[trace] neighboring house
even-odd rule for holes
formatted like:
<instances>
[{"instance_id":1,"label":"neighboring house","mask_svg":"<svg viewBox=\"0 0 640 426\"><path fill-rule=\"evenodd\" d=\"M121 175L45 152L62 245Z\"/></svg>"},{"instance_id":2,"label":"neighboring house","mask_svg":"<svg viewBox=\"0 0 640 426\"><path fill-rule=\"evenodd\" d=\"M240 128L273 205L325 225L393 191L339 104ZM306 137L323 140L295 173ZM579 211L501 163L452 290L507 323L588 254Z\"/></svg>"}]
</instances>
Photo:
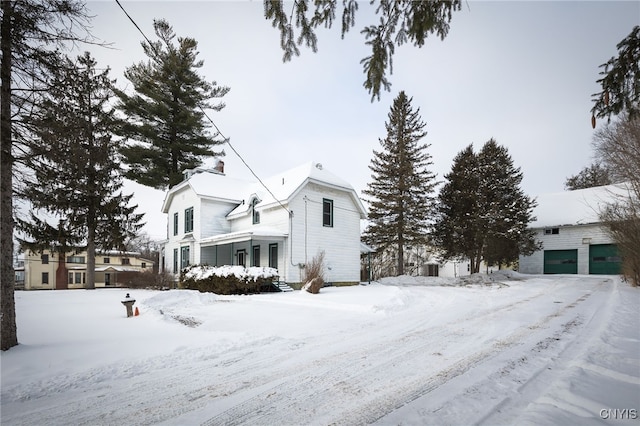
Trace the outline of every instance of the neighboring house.
<instances>
[{"instance_id":1,"label":"neighboring house","mask_svg":"<svg viewBox=\"0 0 640 426\"><path fill-rule=\"evenodd\" d=\"M465 259L444 261L440 258L437 248L429 246L406 246L404 249L405 262L404 267L404 274L411 276L424 276L453 278L457 277L470 275L470 261ZM376 254L371 265L372 274L374 279L389 276L395 276L397 267L396 249L393 249L381 254ZM367 276L369 257L363 257L363 277ZM481 273L488 272L499 269L496 267L489 269L483 261L480 270Z\"/></svg>"},{"instance_id":2,"label":"neighboring house","mask_svg":"<svg viewBox=\"0 0 640 426\"><path fill-rule=\"evenodd\" d=\"M65 254L63 261L63 266L66 270L59 279L56 279L59 272L60 260L58 254L47 251L36 253L27 250L24 256L24 290L41 289L70 289L85 288L86 284L87 264L86 266L87 255L86 251L75 251ZM146 270L153 271L154 261L142 258L138 252L102 251L96 253L95 266L95 287L119 287L124 285L137 274Z\"/></svg>"},{"instance_id":3,"label":"neighboring house","mask_svg":"<svg viewBox=\"0 0 640 426\"><path fill-rule=\"evenodd\" d=\"M599 219L599 213L605 205L629 194L625 185L611 185L606 186L542 195L537 198L537 206L533 214L538 219L530 225L536 232L537 240L543 243L543 249L529 256L521 256L519 260L519 271L523 273L538 274L620 274L621 260L614 243Z\"/></svg>"},{"instance_id":4,"label":"neighboring house","mask_svg":"<svg viewBox=\"0 0 640 426\"><path fill-rule=\"evenodd\" d=\"M304 279L304 266L323 250L325 254L325 280L335 285L360 283L360 221L366 217L364 206L351 185L323 168L321 164L310 162L264 180L264 184L236 179L225 175L222 163L212 170L197 169L185 172L185 181L171 188L166 195L162 209L168 216L168 237L162 256L163 270L177 274L189 264L264 266L277 268L280 280L297 287Z\"/></svg>"}]
</instances>

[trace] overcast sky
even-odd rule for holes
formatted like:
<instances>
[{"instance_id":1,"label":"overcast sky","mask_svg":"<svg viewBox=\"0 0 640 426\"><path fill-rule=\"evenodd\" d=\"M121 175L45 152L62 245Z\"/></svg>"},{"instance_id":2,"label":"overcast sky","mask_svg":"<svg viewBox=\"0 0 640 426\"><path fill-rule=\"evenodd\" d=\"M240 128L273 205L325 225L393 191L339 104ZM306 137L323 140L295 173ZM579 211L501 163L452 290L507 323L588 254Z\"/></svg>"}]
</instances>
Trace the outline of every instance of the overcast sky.
<instances>
[{"instance_id":1,"label":"overcast sky","mask_svg":"<svg viewBox=\"0 0 640 426\"><path fill-rule=\"evenodd\" d=\"M383 92L380 101L371 102L369 93L361 86L365 78L359 61L370 53L359 30L375 21L368 1L361 3L355 26L341 41L338 26L330 30L318 29L318 53L301 47L301 56L283 64L278 32L264 17L262 1L155 1L121 3L149 38L155 40L152 21L163 17L172 25L177 35L195 37L204 67L199 71L206 79L232 88L224 98L227 108L210 116L261 179L308 161L321 162L325 168L350 182L359 194L371 179L369 167L373 149L379 149L379 138L384 138L388 109L401 89L413 98L413 107L419 108L428 133L426 139L439 181L450 170L454 156L472 142L477 151L491 137L508 148L516 166L524 173L522 188L528 195L562 191L565 179L593 161L591 145L593 132L590 124L591 94L597 92L598 66L617 54L616 46L640 21L640 1L493 2L468 1L454 14L446 40L430 37L421 49L406 44L395 51L391 92ZM119 88L132 89L123 74L125 67L147 59L140 46L142 36L114 1L89 2L94 36L114 44L112 49L91 49L100 67L109 66ZM148 222L145 230L154 238L165 238L166 218L160 211L163 193L128 184ZM238 157L226 146L225 171L229 176L252 178Z\"/></svg>"}]
</instances>

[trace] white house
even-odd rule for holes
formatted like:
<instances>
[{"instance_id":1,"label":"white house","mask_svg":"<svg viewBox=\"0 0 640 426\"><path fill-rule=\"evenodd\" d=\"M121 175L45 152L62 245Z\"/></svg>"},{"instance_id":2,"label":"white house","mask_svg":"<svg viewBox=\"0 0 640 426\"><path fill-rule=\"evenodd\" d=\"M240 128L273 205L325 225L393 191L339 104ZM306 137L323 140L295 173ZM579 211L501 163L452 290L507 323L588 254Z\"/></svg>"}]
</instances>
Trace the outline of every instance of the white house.
<instances>
[{"instance_id":1,"label":"white house","mask_svg":"<svg viewBox=\"0 0 640 426\"><path fill-rule=\"evenodd\" d=\"M538 219L530 225L536 232L537 240L543 243L543 249L530 256L521 256L519 260L519 271L523 273L540 274L566 273L571 274L619 274L621 261L614 243L599 220L599 214L605 204L615 201L619 197L628 197L629 191L625 185L610 185L606 186L542 195L536 198L538 205L534 211L534 216Z\"/></svg>"},{"instance_id":2,"label":"white house","mask_svg":"<svg viewBox=\"0 0 640 426\"><path fill-rule=\"evenodd\" d=\"M168 236L162 256L162 263L165 270L176 274L188 264L267 266L278 269L280 280L295 286L301 284L304 278L304 266L323 250L325 254L325 280L336 285L360 283L360 220L366 217L364 206L350 184L323 168L322 164L310 162L263 180L264 186L260 182L240 180L225 175L223 163L219 161L219 166L212 170L195 169L185 173L185 180L168 191L161 210L168 215Z\"/></svg>"}]
</instances>

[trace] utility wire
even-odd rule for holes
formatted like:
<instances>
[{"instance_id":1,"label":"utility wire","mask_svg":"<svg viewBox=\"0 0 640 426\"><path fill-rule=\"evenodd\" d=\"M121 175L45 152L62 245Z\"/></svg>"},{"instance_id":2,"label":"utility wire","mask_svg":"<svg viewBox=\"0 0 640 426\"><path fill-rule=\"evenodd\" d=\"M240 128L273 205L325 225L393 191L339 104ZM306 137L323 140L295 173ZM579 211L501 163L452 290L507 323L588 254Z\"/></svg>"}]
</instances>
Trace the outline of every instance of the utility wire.
<instances>
[{"instance_id":1,"label":"utility wire","mask_svg":"<svg viewBox=\"0 0 640 426\"><path fill-rule=\"evenodd\" d=\"M225 136L215 123L204 110L200 105L197 106L207 120L211 123L219 135L224 139L224 143L226 143L242 162L256 179L283 209L291 216L292 212L283 205L283 204L273 193L259 177L248 164L231 143L229 138ZM131 16L127 12L121 4L119 0L115 0L115 1L127 17L135 27L142 35L149 45L158 60L161 60L161 57L155 46L146 35Z\"/></svg>"}]
</instances>

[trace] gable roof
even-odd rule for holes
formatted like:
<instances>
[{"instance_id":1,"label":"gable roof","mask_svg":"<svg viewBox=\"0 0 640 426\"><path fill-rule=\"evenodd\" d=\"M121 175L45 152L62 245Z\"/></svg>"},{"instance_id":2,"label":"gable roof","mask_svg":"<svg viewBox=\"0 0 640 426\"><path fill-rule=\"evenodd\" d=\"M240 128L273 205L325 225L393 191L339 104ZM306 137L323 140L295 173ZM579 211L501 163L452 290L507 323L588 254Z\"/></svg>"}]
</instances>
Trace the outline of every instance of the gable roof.
<instances>
[{"instance_id":1,"label":"gable roof","mask_svg":"<svg viewBox=\"0 0 640 426\"><path fill-rule=\"evenodd\" d=\"M162 206L162 213L169 213L169 207L175 195L190 188L199 196L204 198L229 202L233 204L241 203L243 195L247 188L251 186L252 182L231 177L218 173L204 172L194 174L188 179L171 188L165 195L165 199Z\"/></svg>"},{"instance_id":2,"label":"gable roof","mask_svg":"<svg viewBox=\"0 0 640 426\"><path fill-rule=\"evenodd\" d=\"M324 168L320 163L312 162L308 162L294 168L276 174L268 178L263 180L265 186L256 181L245 193L245 196L238 207L228 214L230 217L248 212L252 199L257 197L260 201L260 207L263 208L281 203L285 204L290 200L308 183L315 183L327 187L347 192L349 193L358 209L362 218L366 217L366 212L363 205L352 186L347 182ZM266 190L265 185L271 193Z\"/></svg>"},{"instance_id":3,"label":"gable roof","mask_svg":"<svg viewBox=\"0 0 640 426\"><path fill-rule=\"evenodd\" d=\"M169 206L174 195L190 187L197 195L206 198L224 201L237 204L236 208L229 213L228 217L245 214L249 211L251 202L255 198L259 199L261 208L281 203L286 204L292 198L309 182L344 191L349 193L360 213L361 218L366 217L366 211L356 192L350 184L327 170L319 163L311 161L291 169L276 174L263 180L264 186L259 182L243 180L229 177L223 174L203 172L192 175L189 179L175 186L166 194L162 209L163 213L168 213ZM264 187L269 188L270 194Z\"/></svg>"},{"instance_id":4,"label":"gable roof","mask_svg":"<svg viewBox=\"0 0 640 426\"><path fill-rule=\"evenodd\" d=\"M613 202L620 197L628 197L630 189L628 185L622 184L617 184L577 190L539 195L536 199L538 206L534 209L533 214L537 219L529 225L533 228L538 228L558 226L593 224L600 223L599 215L605 204Z\"/></svg>"}]
</instances>

